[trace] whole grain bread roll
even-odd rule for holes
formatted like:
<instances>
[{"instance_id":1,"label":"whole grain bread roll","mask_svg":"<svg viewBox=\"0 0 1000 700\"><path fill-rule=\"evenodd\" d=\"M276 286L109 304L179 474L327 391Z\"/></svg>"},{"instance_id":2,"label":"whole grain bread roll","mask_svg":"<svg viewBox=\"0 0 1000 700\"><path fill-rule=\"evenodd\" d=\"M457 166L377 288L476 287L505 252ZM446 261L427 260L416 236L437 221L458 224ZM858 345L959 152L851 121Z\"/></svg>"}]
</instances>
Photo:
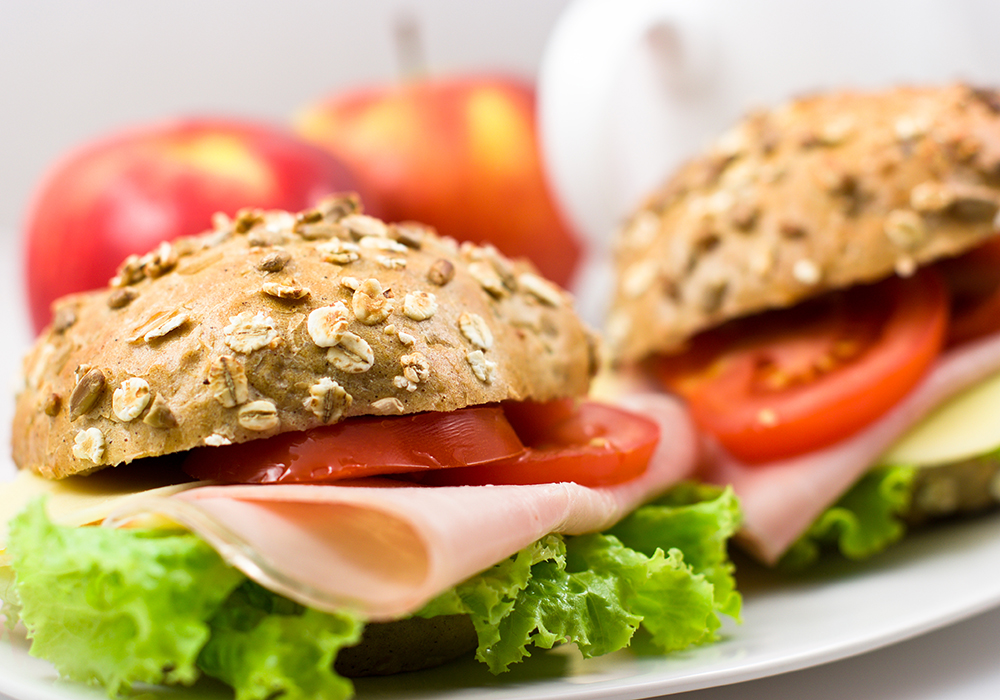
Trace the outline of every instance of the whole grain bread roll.
<instances>
[{"instance_id":1,"label":"whole grain bread roll","mask_svg":"<svg viewBox=\"0 0 1000 700\"><path fill-rule=\"evenodd\" d=\"M584 394L596 366L594 337L575 315L569 295L537 274L529 263L508 260L492 248L458 243L417 224L388 224L363 214L355 197L334 197L303 213L244 211L233 220L219 216L214 231L162 244L148 255L127 258L107 289L67 297L55 303L54 318L25 359L13 430L13 455L17 464L51 479L201 446L242 442L334 423L348 417L450 410L510 399L544 400Z\"/></svg>"},{"instance_id":2,"label":"whole grain bread roll","mask_svg":"<svg viewBox=\"0 0 1000 700\"><path fill-rule=\"evenodd\" d=\"M616 287L606 332L609 345L619 361L632 362L654 353L678 352L692 335L730 319L791 304L826 291L895 275L909 275L919 266L937 258L958 254L995 235L1000 194L1000 96L995 92L954 85L928 88L904 87L881 92L842 92L813 96L750 115L722 137L703 155L686 164L623 225L616 246Z\"/></svg>"}]
</instances>

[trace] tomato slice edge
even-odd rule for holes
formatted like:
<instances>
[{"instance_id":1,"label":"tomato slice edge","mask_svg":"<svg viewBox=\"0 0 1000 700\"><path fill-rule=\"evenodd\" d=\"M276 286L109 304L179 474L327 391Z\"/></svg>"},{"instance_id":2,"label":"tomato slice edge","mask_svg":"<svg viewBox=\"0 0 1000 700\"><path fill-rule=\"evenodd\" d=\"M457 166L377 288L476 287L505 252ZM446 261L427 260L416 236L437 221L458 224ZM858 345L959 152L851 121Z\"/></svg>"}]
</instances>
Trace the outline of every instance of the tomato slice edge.
<instances>
[{"instance_id":1,"label":"tomato slice edge","mask_svg":"<svg viewBox=\"0 0 1000 700\"><path fill-rule=\"evenodd\" d=\"M596 402L584 402L577 405L573 414L551 426L545 436L541 437L520 456L474 466L435 471L420 475L420 483L437 486L472 485L520 485L571 482L590 487L612 486L632 480L645 472L660 438L659 425L647 418L618 407Z\"/></svg>"},{"instance_id":2,"label":"tomato slice edge","mask_svg":"<svg viewBox=\"0 0 1000 700\"><path fill-rule=\"evenodd\" d=\"M357 477L461 466L521 455L525 449L499 406L476 406L445 413L423 413L386 417L369 416L352 418L335 424L303 431L281 433L264 439L218 447L205 447L192 450L182 467L191 476L230 483L319 483Z\"/></svg>"},{"instance_id":3,"label":"tomato slice edge","mask_svg":"<svg viewBox=\"0 0 1000 700\"><path fill-rule=\"evenodd\" d=\"M938 261L935 266L943 275L952 297L950 321L946 345L952 347L1000 331L1000 238L995 238L959 256Z\"/></svg>"},{"instance_id":4,"label":"tomato slice edge","mask_svg":"<svg viewBox=\"0 0 1000 700\"><path fill-rule=\"evenodd\" d=\"M853 361L783 395L776 393L765 396L747 395L747 377L719 377L706 370L706 363L684 360L692 371L702 373L693 380L682 372L671 380L680 387L698 428L714 437L732 455L749 464L760 464L801 454L833 444L868 425L889 410L918 383L940 352L947 326L947 293L940 277L933 271L922 271L912 278L894 278L871 286L879 293L890 297L891 311L876 343ZM860 299L873 290L846 290Z\"/></svg>"},{"instance_id":5,"label":"tomato slice edge","mask_svg":"<svg viewBox=\"0 0 1000 700\"><path fill-rule=\"evenodd\" d=\"M506 404L465 408L446 413L426 413L392 417L351 419L326 428L280 434L266 439L220 447L194 449L182 467L193 477L231 483L334 483L371 476L389 475L426 485L531 484L570 481L592 486L622 483L644 472L659 438L659 428L653 421L616 407L571 399L542 403ZM475 423L476 434L498 431L491 453L478 459L440 460L442 426L467 419ZM330 464L329 455L349 442L378 450L395 442L394 433L404 432L407 425L429 430L414 443L409 460L369 458L363 465L359 459L339 457L340 464ZM537 419L527 447L511 426L508 416L522 425L544 415L543 430ZM291 464L296 459L305 459L302 465ZM305 456L293 454L296 449L306 452Z\"/></svg>"}]
</instances>

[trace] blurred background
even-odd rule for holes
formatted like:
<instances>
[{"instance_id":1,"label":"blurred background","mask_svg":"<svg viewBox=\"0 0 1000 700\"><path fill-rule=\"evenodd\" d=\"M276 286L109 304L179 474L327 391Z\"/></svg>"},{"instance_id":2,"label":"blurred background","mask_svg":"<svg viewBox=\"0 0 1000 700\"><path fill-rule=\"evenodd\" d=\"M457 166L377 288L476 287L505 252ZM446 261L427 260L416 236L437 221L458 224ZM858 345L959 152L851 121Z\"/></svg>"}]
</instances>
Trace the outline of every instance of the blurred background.
<instances>
[{"instance_id":1,"label":"blurred background","mask_svg":"<svg viewBox=\"0 0 1000 700\"><path fill-rule=\"evenodd\" d=\"M547 37L568 0L363 0L284 0L280 3L257 0L88 1L84 0L2 0L0 10L0 229L21 226L28 198L46 168L69 148L129 125L181 115L215 114L262 118L286 124L294 111L319 97L345 89L400 79L394 28L400 18L417 17L429 71L442 74L498 70L534 80Z\"/></svg>"},{"instance_id":2,"label":"blurred background","mask_svg":"<svg viewBox=\"0 0 1000 700\"><path fill-rule=\"evenodd\" d=\"M522 171L494 202L479 201L465 219L435 220L434 215L453 207L368 208L387 219L414 218L431 223L450 236L465 230L474 241L493 235L482 222L513 216L508 201L515 201L522 221L497 223L497 244L507 253L532 256L547 276L579 292L585 313L597 324L607 284L597 268L607 264L607 240L628 211L679 162L696 152L750 108L771 105L803 92L846 86L875 87L904 82L970 81L986 85L1000 81L999 5L989 0L842 0L836 3L770 0L748 3L737 0L401 0L173 1L2 0L0 16L0 230L25 230L33 220L31 205L44 175L83 145L133 127L177 117L208 116L267 122L290 131L296 114L324 100L375 87L399 86L416 71L431 79L502 74L519 80L524 100L538 95L538 142L517 142L516 123L501 124L492 151L494 171L519 158L537 171L544 166L557 212L548 211ZM341 123L314 121L311 138L331 150L362 141L377 120L365 117L349 133ZM483 175L466 164L468 153L457 153L451 166L429 161L427 152L412 154L414 172L449 171L465 187ZM29 276L42 266L37 257L66 249L66 242L37 231L31 235L49 245L28 264ZM348 163L355 172L387 168L363 147ZM53 286L60 295L73 289L56 284L66 271L52 267L49 280L29 279L29 287ZM462 192L463 205L501 191L498 182L484 182L477 192ZM50 300L32 292L36 330ZM482 123L505 121L492 107ZM278 201L259 205L300 208L296 202ZM396 148L383 130L383 154ZM72 188L63 186L52 198L66 200ZM122 250L111 245L106 257L122 259ZM429 198L411 187L407 193L415 201ZM103 269L93 277L102 285L108 275ZM400 202L398 187L389 194Z\"/></svg>"}]
</instances>

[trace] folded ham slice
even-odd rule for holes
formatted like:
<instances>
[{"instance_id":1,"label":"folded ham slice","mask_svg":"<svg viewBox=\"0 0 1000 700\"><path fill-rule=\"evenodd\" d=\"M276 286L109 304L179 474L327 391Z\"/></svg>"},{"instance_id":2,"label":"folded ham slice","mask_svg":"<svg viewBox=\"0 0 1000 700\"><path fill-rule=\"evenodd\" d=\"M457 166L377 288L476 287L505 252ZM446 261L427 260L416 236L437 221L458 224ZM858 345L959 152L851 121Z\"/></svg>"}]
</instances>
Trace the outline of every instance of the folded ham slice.
<instances>
[{"instance_id":1,"label":"folded ham slice","mask_svg":"<svg viewBox=\"0 0 1000 700\"><path fill-rule=\"evenodd\" d=\"M720 484L732 484L741 504L744 518L739 540L765 562L774 563L820 514L850 488L899 437L941 403L1000 370L1000 333L948 350L939 358L919 385L887 414L864 430L841 442L827 448L773 463L750 465L740 462L714 443L709 443L703 479Z\"/></svg>"},{"instance_id":2,"label":"folded ham slice","mask_svg":"<svg viewBox=\"0 0 1000 700\"><path fill-rule=\"evenodd\" d=\"M227 561L264 586L309 606L324 610L352 608L375 620L391 619L412 612L444 590L507 557L549 533L580 534L608 528L632 510L693 473L697 460L697 438L684 409L674 400L659 394L630 397L630 406L660 424L661 438L647 471L637 479L614 487L590 488L571 483L518 486L421 487L386 479L357 482L353 485L312 485L298 484L209 486L191 489L176 496L135 501L110 519L111 524L125 525L133 514L162 514L195 532L217 549Z\"/></svg>"}]
</instances>

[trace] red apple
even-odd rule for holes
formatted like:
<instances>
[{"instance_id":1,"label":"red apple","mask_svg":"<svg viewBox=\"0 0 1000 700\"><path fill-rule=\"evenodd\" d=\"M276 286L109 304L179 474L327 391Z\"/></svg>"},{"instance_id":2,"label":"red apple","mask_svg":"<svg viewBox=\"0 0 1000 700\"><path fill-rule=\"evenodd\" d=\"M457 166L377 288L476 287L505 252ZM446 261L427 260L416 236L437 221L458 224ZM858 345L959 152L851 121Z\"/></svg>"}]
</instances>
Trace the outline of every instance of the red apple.
<instances>
[{"instance_id":1,"label":"red apple","mask_svg":"<svg viewBox=\"0 0 1000 700\"><path fill-rule=\"evenodd\" d=\"M328 149L349 164L366 189L376 194L387 220L415 220L434 226L441 233L463 241L491 242L508 255L529 257L545 275L564 286L569 284L582 252L580 243L557 208L547 186L542 169L535 120L535 92L532 86L514 78L480 76L409 83L337 95L307 107L296 119L296 131Z\"/></svg>"},{"instance_id":2,"label":"red apple","mask_svg":"<svg viewBox=\"0 0 1000 700\"><path fill-rule=\"evenodd\" d=\"M44 179L30 207L27 219L27 290L32 320L36 333L49 322L51 301L68 293L105 286L128 254L149 252L160 241L207 230L216 211L232 215L244 207L279 208L294 211L309 207L324 195L338 191L359 191L357 182L347 167L330 153L277 126L233 120L189 119L142 127L86 145L61 160Z\"/></svg>"}]
</instances>

